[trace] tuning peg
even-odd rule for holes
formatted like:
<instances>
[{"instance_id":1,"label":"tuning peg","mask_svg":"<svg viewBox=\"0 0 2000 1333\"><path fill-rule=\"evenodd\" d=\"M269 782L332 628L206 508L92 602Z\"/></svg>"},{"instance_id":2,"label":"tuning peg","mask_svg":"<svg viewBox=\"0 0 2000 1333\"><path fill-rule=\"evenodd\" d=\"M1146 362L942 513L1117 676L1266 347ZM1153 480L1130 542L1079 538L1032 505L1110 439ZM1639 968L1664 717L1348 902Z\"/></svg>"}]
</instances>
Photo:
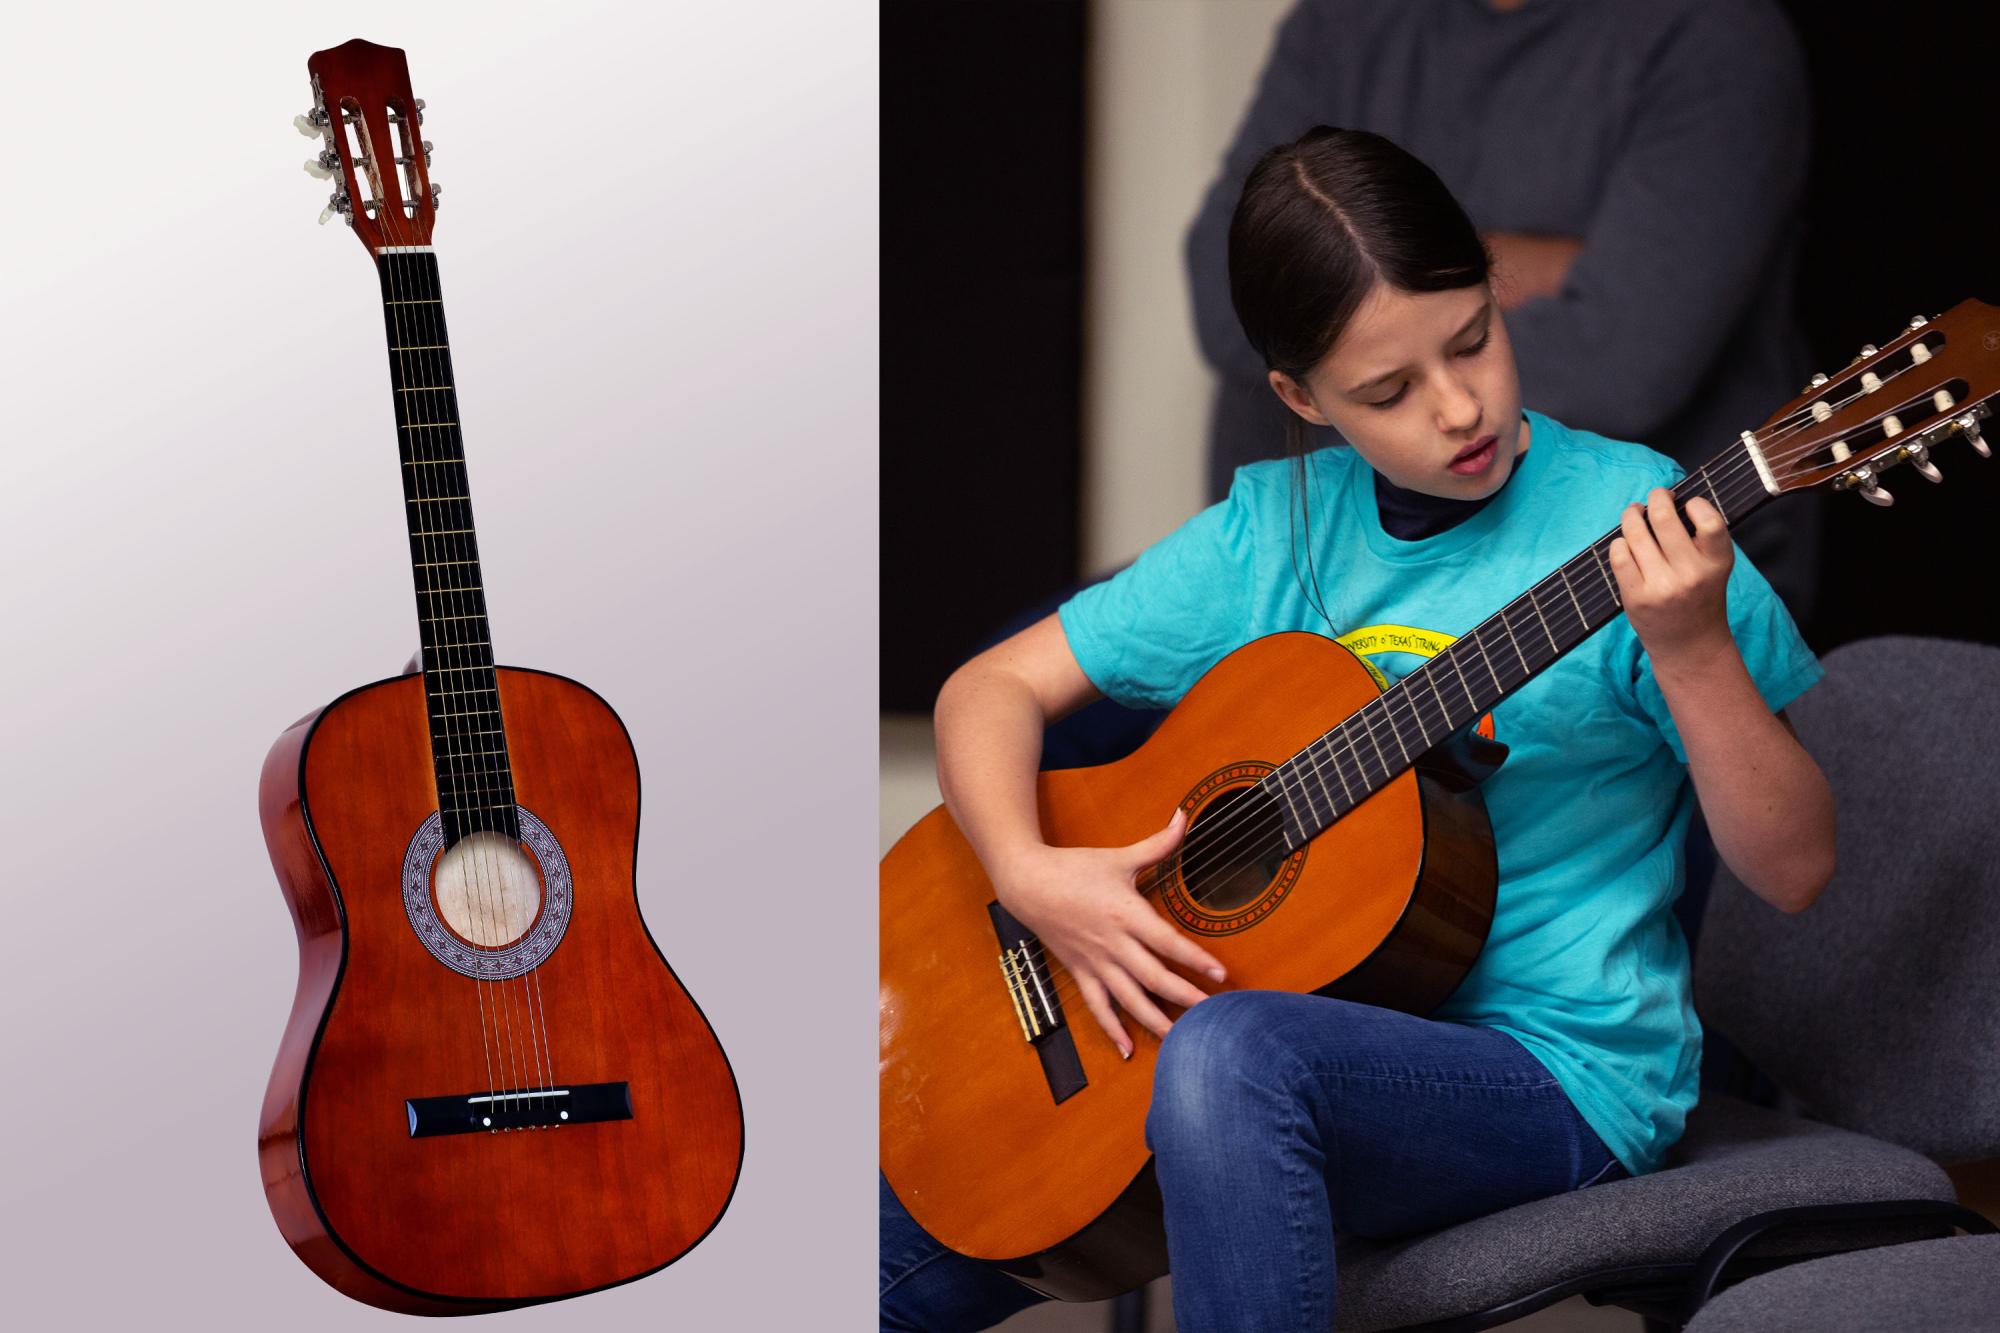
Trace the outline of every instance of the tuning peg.
<instances>
[{"instance_id":1,"label":"tuning peg","mask_svg":"<svg viewBox=\"0 0 2000 1333\"><path fill-rule=\"evenodd\" d=\"M1914 329L1923 327L1928 321L1923 315L1913 315L1909 323L1909 328Z\"/></svg>"},{"instance_id":2,"label":"tuning peg","mask_svg":"<svg viewBox=\"0 0 2000 1333\"><path fill-rule=\"evenodd\" d=\"M1917 444L1908 450L1907 458L1916 472L1929 482L1938 483L1942 481L1941 471L1929 460L1927 445Z\"/></svg>"},{"instance_id":3,"label":"tuning peg","mask_svg":"<svg viewBox=\"0 0 2000 1333\"><path fill-rule=\"evenodd\" d=\"M293 117L293 125L301 135L311 138L322 137L327 123L326 114L323 109L315 108L305 113Z\"/></svg>"},{"instance_id":4,"label":"tuning peg","mask_svg":"<svg viewBox=\"0 0 2000 1333\"><path fill-rule=\"evenodd\" d=\"M1878 506L1887 507L1893 504L1893 496L1885 489L1881 487L1876 483L1871 481L1859 487L1859 494L1865 499Z\"/></svg>"},{"instance_id":5,"label":"tuning peg","mask_svg":"<svg viewBox=\"0 0 2000 1333\"><path fill-rule=\"evenodd\" d=\"M1868 343L1863 345L1860 351L1860 358L1866 358L1871 357L1877 354L1879 350L1875 344Z\"/></svg>"},{"instance_id":6,"label":"tuning peg","mask_svg":"<svg viewBox=\"0 0 2000 1333\"><path fill-rule=\"evenodd\" d=\"M338 155L330 152L322 152L317 158L308 160L304 164L304 170L316 178L324 180L331 179L338 175Z\"/></svg>"},{"instance_id":7,"label":"tuning peg","mask_svg":"<svg viewBox=\"0 0 2000 1333\"><path fill-rule=\"evenodd\" d=\"M1991 449L1983 439L1979 420L1971 415L1957 420L1968 441L1982 458L1991 458Z\"/></svg>"},{"instance_id":8,"label":"tuning peg","mask_svg":"<svg viewBox=\"0 0 2000 1333\"><path fill-rule=\"evenodd\" d=\"M1817 387L1825 384L1829 378L1824 372L1815 372L1811 378L1809 383L1809 387Z\"/></svg>"},{"instance_id":9,"label":"tuning peg","mask_svg":"<svg viewBox=\"0 0 2000 1333\"><path fill-rule=\"evenodd\" d=\"M344 190L337 190L330 196L327 206L319 215L318 222L322 226L337 214L346 215L348 224L352 226L351 199Z\"/></svg>"}]
</instances>

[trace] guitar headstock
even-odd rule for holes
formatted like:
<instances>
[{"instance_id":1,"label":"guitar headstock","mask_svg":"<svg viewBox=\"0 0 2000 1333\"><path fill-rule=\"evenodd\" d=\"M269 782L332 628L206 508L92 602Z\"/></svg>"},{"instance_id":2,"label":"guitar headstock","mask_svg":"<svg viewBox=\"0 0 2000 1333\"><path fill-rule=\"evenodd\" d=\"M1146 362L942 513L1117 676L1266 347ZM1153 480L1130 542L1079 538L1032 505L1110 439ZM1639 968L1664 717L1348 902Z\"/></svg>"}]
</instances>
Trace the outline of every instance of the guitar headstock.
<instances>
[{"instance_id":1,"label":"guitar headstock","mask_svg":"<svg viewBox=\"0 0 2000 1333\"><path fill-rule=\"evenodd\" d=\"M1943 480L1929 454L1939 445L1963 437L1983 458L1992 456L1980 424L1992 412L1988 402L2000 388L2000 308L1969 297L1939 317L1915 316L1902 332L1884 346L1866 345L1847 367L1833 376L1817 373L1803 392L1773 415L1758 431L1743 433L1768 490L1784 492L1822 485L1856 491L1875 504L1888 505L1893 499L1878 483L1883 471L1905 461L1929 481Z\"/></svg>"},{"instance_id":2,"label":"guitar headstock","mask_svg":"<svg viewBox=\"0 0 2000 1333\"><path fill-rule=\"evenodd\" d=\"M341 213L372 255L386 247L430 245L438 192L428 177L431 144L420 137L424 102L413 97L404 50L357 40L314 53L308 60L315 100L311 109L293 121L301 133L322 140L322 152L305 166L310 174L337 182L321 223Z\"/></svg>"}]
</instances>

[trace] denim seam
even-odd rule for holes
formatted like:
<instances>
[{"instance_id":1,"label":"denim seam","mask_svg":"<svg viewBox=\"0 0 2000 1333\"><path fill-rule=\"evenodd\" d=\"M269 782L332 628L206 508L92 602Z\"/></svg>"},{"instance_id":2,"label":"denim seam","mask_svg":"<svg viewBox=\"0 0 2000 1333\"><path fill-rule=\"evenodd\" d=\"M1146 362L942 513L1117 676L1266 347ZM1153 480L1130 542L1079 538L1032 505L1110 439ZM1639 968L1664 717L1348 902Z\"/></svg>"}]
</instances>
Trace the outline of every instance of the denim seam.
<instances>
[{"instance_id":1,"label":"denim seam","mask_svg":"<svg viewBox=\"0 0 2000 1333\"><path fill-rule=\"evenodd\" d=\"M888 1295L906 1280L934 1262L946 1258L950 1251L942 1250L924 1257L909 1267L881 1288L878 1294L878 1301Z\"/></svg>"},{"instance_id":2,"label":"denim seam","mask_svg":"<svg viewBox=\"0 0 2000 1333\"><path fill-rule=\"evenodd\" d=\"M1333 1231L1330 1200L1337 1195L1329 1174L1337 1168L1339 1157L1321 1141L1319 1148L1324 1166L1316 1177L1294 1158L1287 1159L1287 1173L1293 1186L1289 1223L1300 1272L1324 1274L1326 1268L1321 1261L1332 1254L1330 1244L1324 1257L1315 1253L1317 1246L1307 1246L1302 1212L1311 1206L1315 1190L1326 1200L1329 1238ZM1291 1069L1292 1092L1286 1097L1292 1140L1303 1144L1307 1118L1304 1112L1306 1101L1300 1090L1316 1078L1312 1067L1296 1050L1286 1049ZM1313 1315L1324 1310L1329 1326L1337 1311L1332 1293L1326 1290L1323 1276L1316 1282L1300 1282L1296 1328L1314 1327ZM1314 1124L1315 1139L1319 1134Z\"/></svg>"},{"instance_id":3,"label":"denim seam","mask_svg":"<svg viewBox=\"0 0 2000 1333\"><path fill-rule=\"evenodd\" d=\"M1477 1080L1438 1078L1416 1074L1384 1074L1336 1069L1323 1071L1326 1076L1381 1082L1415 1083L1427 1086L1462 1087L1509 1091L1529 1091L1561 1086L1559 1081L1553 1078L1531 1083L1498 1082L1489 1080Z\"/></svg>"}]
</instances>

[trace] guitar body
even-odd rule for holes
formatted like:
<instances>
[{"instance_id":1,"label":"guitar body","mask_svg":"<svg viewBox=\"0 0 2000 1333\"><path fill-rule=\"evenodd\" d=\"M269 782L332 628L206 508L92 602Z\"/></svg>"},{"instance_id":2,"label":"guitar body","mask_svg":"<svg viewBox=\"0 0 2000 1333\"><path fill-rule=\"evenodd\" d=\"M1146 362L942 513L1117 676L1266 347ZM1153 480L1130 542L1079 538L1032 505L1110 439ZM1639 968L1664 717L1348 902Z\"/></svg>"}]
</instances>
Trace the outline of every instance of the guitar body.
<instances>
[{"instance_id":1,"label":"guitar body","mask_svg":"<svg viewBox=\"0 0 2000 1333\"><path fill-rule=\"evenodd\" d=\"M413 926L406 892L413 839L439 811L421 675L387 680L353 691L285 732L267 756L259 794L264 833L297 927L301 951L300 987L264 1103L258 1148L269 1202L287 1242L320 1277L357 1300L410 1313L465 1313L555 1299L630 1280L669 1264L703 1237L723 1213L740 1170L743 1122L733 1073L705 1018L668 967L638 912L634 876L640 793L635 755L620 720L596 694L562 677L503 667L496 672L519 805L545 830L538 926L566 892L568 918L558 943L529 975L495 983L463 976L435 958ZM625 1084L630 1117L496 1130L417 1134L409 1101L511 1089ZM435 850L416 856L418 894L437 876Z\"/></svg>"},{"instance_id":2,"label":"guitar body","mask_svg":"<svg viewBox=\"0 0 2000 1333\"><path fill-rule=\"evenodd\" d=\"M1065 1299L1102 1299L1166 1271L1165 1247L1143 1130L1159 1043L1128 1019L1136 1051L1123 1061L1068 984L1061 987L1064 1017L1085 1084L1058 1104L1051 1079L1008 994L985 871L944 807L935 808L893 847L881 865L880 1156L886 1178L917 1223L951 1250L997 1263L1032 1287ZM1409 769L1231 900L1195 903L1170 880L1148 900L1225 964L1231 989L1312 991L1424 1014L1450 995L1485 943L1497 877L1491 830L1475 787ZM1121 846L1158 831L1177 803L1189 808L1197 829L1208 811L1380 693L1368 671L1345 647L1313 633L1272 634L1239 648L1204 675L1138 751L1112 764L1038 775L1043 837L1054 846ZM1068 974L1049 960L1057 983Z\"/></svg>"}]
</instances>

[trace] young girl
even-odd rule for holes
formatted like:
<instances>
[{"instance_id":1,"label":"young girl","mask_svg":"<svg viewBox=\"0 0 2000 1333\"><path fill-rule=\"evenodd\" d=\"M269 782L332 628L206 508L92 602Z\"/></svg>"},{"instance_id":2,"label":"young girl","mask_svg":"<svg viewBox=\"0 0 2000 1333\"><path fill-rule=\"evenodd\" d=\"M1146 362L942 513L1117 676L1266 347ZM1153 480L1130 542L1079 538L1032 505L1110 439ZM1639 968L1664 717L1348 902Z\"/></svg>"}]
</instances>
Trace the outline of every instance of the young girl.
<instances>
[{"instance_id":1,"label":"young girl","mask_svg":"<svg viewBox=\"0 0 2000 1333\"><path fill-rule=\"evenodd\" d=\"M1092 1016L1128 1057L1134 1040L1162 1039L1146 1131L1163 1197L1177 1321L1182 1332L1331 1329L1336 1306L1335 1233L1399 1236L1660 1166L1696 1099L1701 1033L1690 1000L1688 948L1669 907L1682 888L1684 839L1697 794L1720 856L1750 890L1789 913L1808 906L1833 871L1831 791L1778 711L1823 674L1783 607L1702 498L1677 516L1668 487L1682 474L1666 457L1525 411L1484 245L1462 209L1428 168L1379 135L1320 127L1262 157L1247 179L1228 237L1232 300L1274 390L1299 418L1336 428L1352 447L1298 451L1238 470L1231 491L1116 574L956 671L936 707L940 787L1002 901L1068 968ZM1485 948L1453 996L1429 1018L1319 996L1263 991L1204 992L1179 972L1226 981L1218 962L1135 892L1135 875L1179 845L1184 819L1127 848L1048 847L1040 838L1033 790L1044 726L1101 694L1135 707L1171 707L1216 660L1272 631L1315 629L1346 642L1386 679L1397 679L1601 536L1614 520L1622 532L1608 553L1625 612L1493 710L1489 725L1510 756L1482 786L1500 863L1496 909ZM884 1184L881 1197L882 1325L935 1332L986 1327L1037 1298L997 1271L944 1250L912 1223Z\"/></svg>"}]
</instances>

